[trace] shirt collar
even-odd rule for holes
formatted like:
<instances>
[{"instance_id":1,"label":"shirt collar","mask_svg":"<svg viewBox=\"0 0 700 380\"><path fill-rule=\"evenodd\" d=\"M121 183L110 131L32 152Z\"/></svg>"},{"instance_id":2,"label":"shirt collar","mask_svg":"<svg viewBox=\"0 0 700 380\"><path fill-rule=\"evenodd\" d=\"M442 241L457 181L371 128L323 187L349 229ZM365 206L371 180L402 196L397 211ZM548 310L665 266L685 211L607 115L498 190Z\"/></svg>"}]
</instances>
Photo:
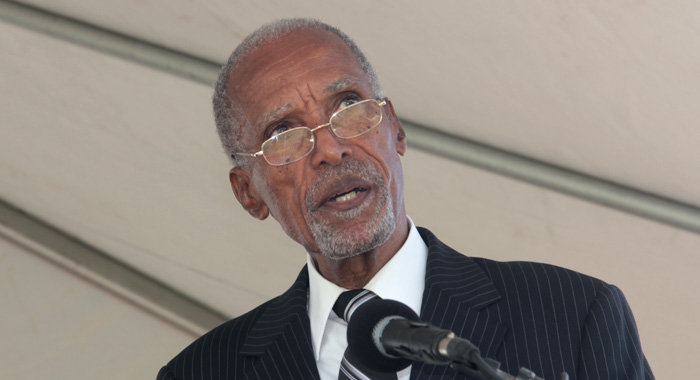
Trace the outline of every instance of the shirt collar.
<instances>
[{"instance_id":1,"label":"shirt collar","mask_svg":"<svg viewBox=\"0 0 700 380\"><path fill-rule=\"evenodd\" d=\"M425 276L428 248L420 236L413 222L409 216L409 234L404 244L392 258L370 281L365 287L384 299L392 299L406 304L419 315L425 283ZM309 275L309 292L308 311L315 358L319 359L320 346L327 321L337 297L346 289L340 287L327 280L317 271L310 256L307 254L307 263Z\"/></svg>"}]
</instances>

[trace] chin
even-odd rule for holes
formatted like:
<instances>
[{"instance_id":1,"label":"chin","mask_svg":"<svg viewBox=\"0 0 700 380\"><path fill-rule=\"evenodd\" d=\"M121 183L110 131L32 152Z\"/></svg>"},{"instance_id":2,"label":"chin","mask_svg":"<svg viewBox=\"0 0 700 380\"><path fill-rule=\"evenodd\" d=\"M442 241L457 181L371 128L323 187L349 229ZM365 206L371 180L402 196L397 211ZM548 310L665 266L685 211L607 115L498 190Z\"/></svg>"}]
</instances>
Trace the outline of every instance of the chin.
<instances>
[{"instance_id":1,"label":"chin","mask_svg":"<svg viewBox=\"0 0 700 380\"><path fill-rule=\"evenodd\" d=\"M305 199L308 215L308 226L311 234L321 255L334 260L342 260L369 252L385 243L392 235L396 228L397 219L391 194L386 182L377 168L354 161L350 161L331 169L318 179ZM319 208L317 204L327 196L328 184L337 181L348 176L361 179L368 184L369 191L366 196L349 208Z\"/></svg>"},{"instance_id":2,"label":"chin","mask_svg":"<svg viewBox=\"0 0 700 380\"><path fill-rule=\"evenodd\" d=\"M382 207L376 208L377 212L369 222L361 223L351 227L338 229L331 225L320 222L316 223L312 223L311 228L319 250L322 255L333 260L340 260L350 258L371 251L385 243L389 239L396 229L396 220L391 202L383 202Z\"/></svg>"}]
</instances>

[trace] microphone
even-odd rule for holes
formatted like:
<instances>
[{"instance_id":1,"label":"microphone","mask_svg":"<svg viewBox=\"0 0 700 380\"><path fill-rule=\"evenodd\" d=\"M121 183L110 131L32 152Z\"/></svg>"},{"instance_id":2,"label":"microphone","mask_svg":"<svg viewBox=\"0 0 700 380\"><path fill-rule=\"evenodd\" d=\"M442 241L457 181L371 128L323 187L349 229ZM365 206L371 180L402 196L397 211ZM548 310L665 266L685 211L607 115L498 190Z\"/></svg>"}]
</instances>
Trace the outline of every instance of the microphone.
<instances>
[{"instance_id":1,"label":"microphone","mask_svg":"<svg viewBox=\"0 0 700 380\"><path fill-rule=\"evenodd\" d=\"M412 360L441 365L449 364L455 361L465 363L473 363L472 357L480 355L479 349L467 340L456 337L451 331L441 329L424 322L420 322L417 314L407 306L397 301L389 300L373 299L355 312L347 328L348 349L358 360L369 368L381 372L396 372L410 365Z\"/></svg>"},{"instance_id":2,"label":"microphone","mask_svg":"<svg viewBox=\"0 0 700 380\"><path fill-rule=\"evenodd\" d=\"M465 374L481 376L490 380L544 380L527 368L521 367L516 378L499 369L500 363L494 360L482 358L479 348L465 339L456 337L454 333L420 321L418 315L406 305L397 301L375 298L368 301L355 311L347 329L348 354L353 355L356 360L368 368L380 372L396 372L409 366L412 360L437 365L449 365L456 370ZM569 380L569 375L562 371L560 380Z\"/></svg>"}]
</instances>

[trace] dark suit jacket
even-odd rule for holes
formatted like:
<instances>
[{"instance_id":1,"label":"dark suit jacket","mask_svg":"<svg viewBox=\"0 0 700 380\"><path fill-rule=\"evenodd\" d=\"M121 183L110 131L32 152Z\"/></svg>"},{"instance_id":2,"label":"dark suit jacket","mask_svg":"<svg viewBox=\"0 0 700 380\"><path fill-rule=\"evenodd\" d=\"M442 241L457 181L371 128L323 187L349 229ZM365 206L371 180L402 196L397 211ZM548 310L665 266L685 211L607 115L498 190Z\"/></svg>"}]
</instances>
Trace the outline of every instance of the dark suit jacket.
<instances>
[{"instance_id":1,"label":"dark suit jacket","mask_svg":"<svg viewBox=\"0 0 700 380\"><path fill-rule=\"evenodd\" d=\"M622 293L618 288L588 276L550 265L527 262L500 262L463 256L442 243L429 230L418 228L429 249L421 318L471 341L479 347L483 356L497 360L505 372L515 375L520 367L529 368L546 380L558 380L562 371L568 372L572 379L654 379L653 375L642 351L632 313ZM158 375L158 380L213 379L319 379L313 354L307 310L308 273L306 266L288 291L251 311L216 328L198 339L162 368ZM414 363L410 379L459 379L467 377L448 367Z\"/></svg>"}]
</instances>

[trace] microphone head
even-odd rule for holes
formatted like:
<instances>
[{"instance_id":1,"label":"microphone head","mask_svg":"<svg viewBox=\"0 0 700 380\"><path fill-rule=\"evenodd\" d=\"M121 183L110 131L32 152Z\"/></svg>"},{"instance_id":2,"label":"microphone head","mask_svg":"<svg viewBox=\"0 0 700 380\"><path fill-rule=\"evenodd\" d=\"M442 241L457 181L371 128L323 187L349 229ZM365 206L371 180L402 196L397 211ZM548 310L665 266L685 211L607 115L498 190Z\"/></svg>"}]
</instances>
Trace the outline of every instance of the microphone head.
<instances>
[{"instance_id":1,"label":"microphone head","mask_svg":"<svg viewBox=\"0 0 700 380\"><path fill-rule=\"evenodd\" d=\"M381 372L396 372L405 368L411 364L411 360L404 358L395 358L387 356L384 350L380 349L378 339L375 342L374 331L378 324L388 317L396 317L414 321L420 320L418 316L410 307L400 302L391 300L372 299L356 310L351 319L347 331L348 349L353 356L368 368Z\"/></svg>"}]
</instances>

